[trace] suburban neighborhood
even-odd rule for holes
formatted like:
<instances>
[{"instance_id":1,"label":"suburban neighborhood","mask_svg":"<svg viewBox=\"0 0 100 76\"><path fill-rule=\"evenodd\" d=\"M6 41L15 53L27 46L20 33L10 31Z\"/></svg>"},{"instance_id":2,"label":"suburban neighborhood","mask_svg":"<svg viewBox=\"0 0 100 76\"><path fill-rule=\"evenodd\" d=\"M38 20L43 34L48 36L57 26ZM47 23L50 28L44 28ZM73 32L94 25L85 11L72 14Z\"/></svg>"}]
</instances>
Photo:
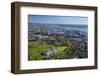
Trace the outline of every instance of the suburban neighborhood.
<instances>
[{"instance_id":1,"label":"suburban neighborhood","mask_svg":"<svg viewBox=\"0 0 100 76\"><path fill-rule=\"evenodd\" d=\"M87 48L88 46L87 31L86 32L87 27L84 25L75 25L78 27L76 27L72 25L63 25L63 28L62 25L45 24L34 23L33 25L33 23L29 23L28 32L28 36L29 48L29 52L28 56L29 60L39 60L56 59L66 59L87 58L88 56L88 52ZM56 26L54 27L52 29L52 26Z\"/></svg>"}]
</instances>

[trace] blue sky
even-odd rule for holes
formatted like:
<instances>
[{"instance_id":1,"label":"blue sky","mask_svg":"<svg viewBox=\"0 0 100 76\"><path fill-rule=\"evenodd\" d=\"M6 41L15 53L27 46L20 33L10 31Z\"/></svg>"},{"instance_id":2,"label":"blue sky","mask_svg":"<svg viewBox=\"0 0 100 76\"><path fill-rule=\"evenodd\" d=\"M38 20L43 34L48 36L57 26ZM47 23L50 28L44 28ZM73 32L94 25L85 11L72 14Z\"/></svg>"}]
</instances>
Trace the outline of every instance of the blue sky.
<instances>
[{"instance_id":1,"label":"blue sky","mask_svg":"<svg viewBox=\"0 0 100 76\"><path fill-rule=\"evenodd\" d=\"M41 23L54 24L73 24L86 25L88 24L88 17L84 17L74 16L54 16L40 15L28 15L28 23Z\"/></svg>"}]
</instances>

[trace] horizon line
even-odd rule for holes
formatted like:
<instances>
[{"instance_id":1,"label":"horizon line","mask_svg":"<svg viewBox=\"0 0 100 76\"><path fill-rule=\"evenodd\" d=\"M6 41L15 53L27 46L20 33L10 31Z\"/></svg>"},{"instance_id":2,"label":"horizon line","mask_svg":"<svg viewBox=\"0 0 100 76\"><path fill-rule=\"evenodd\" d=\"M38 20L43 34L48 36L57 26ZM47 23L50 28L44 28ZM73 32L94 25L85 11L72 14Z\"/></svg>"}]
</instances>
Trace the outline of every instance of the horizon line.
<instances>
[{"instance_id":1,"label":"horizon line","mask_svg":"<svg viewBox=\"0 0 100 76\"><path fill-rule=\"evenodd\" d=\"M34 23L30 22L32 23L28 22L28 24L49 24L60 25L81 25L88 26L88 24L60 24L48 23Z\"/></svg>"}]
</instances>

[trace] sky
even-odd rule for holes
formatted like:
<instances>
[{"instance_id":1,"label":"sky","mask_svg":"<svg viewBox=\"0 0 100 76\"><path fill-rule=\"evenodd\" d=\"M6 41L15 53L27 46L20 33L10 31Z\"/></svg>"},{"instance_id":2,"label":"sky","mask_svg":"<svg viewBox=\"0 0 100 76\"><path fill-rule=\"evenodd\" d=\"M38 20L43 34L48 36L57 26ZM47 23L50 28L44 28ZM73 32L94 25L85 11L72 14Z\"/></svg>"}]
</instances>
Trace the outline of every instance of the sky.
<instances>
[{"instance_id":1,"label":"sky","mask_svg":"<svg viewBox=\"0 0 100 76\"><path fill-rule=\"evenodd\" d=\"M45 23L50 24L72 24L83 25L87 25L88 23L88 17L84 17L74 16L52 16L48 15L50 16L44 15L28 15L28 23L43 23L47 24Z\"/></svg>"}]
</instances>

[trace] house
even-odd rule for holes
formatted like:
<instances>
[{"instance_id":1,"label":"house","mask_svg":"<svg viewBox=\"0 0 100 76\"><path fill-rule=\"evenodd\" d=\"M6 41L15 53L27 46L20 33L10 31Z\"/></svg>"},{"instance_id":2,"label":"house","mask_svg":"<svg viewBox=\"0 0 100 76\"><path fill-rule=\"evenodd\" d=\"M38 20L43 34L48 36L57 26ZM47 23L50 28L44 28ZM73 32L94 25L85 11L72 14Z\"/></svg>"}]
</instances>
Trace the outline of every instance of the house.
<instances>
[{"instance_id":1,"label":"house","mask_svg":"<svg viewBox=\"0 0 100 76\"><path fill-rule=\"evenodd\" d=\"M44 56L49 56L53 54L58 52L58 49L54 48L49 48L45 50L40 54Z\"/></svg>"}]
</instances>

